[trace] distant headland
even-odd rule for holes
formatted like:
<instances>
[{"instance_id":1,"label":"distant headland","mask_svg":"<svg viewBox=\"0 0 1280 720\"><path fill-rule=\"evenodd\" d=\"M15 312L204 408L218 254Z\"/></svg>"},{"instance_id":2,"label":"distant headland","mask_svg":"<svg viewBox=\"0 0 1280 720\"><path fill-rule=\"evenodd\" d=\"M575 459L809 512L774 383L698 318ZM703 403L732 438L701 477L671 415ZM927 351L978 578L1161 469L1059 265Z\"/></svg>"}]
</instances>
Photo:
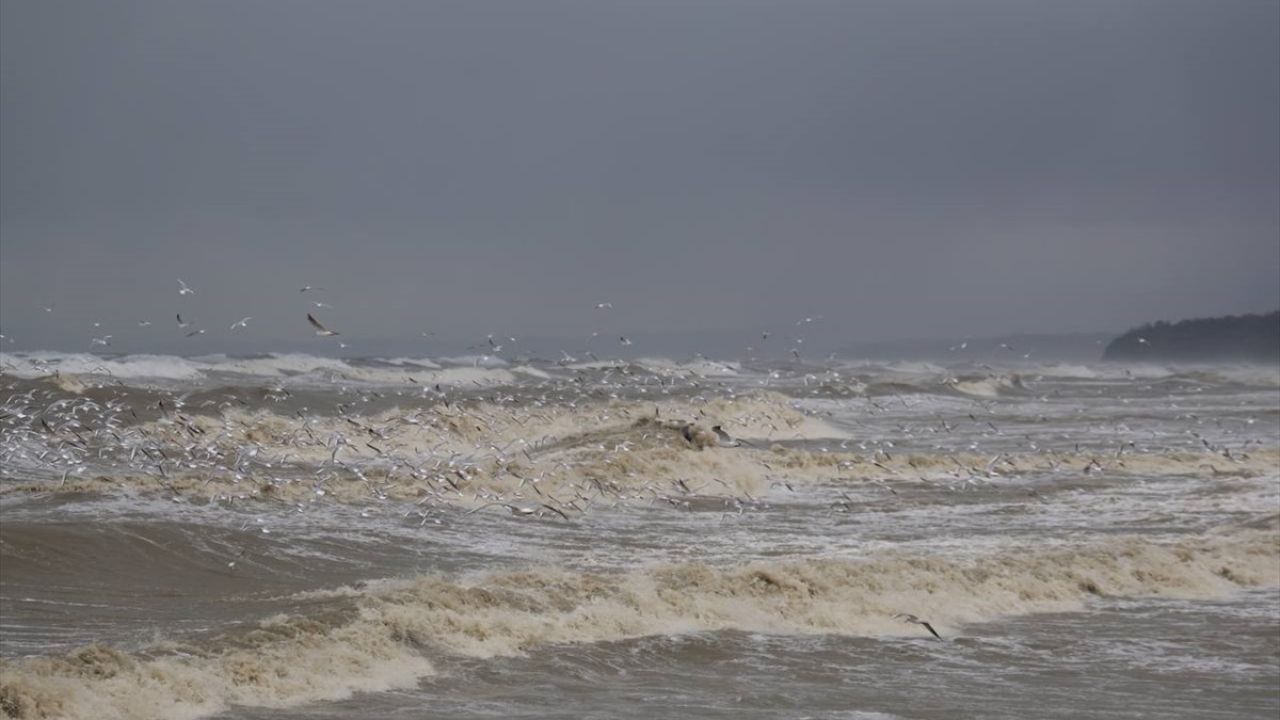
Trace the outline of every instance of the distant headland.
<instances>
[{"instance_id":1,"label":"distant headland","mask_svg":"<svg viewBox=\"0 0 1280 720\"><path fill-rule=\"evenodd\" d=\"M1110 361L1135 361L1148 360L1193 362L1230 360L1260 362L1280 362L1280 310L1271 313L1182 320L1174 323L1160 321L1129 330L1110 342L1105 349L1103 359Z\"/></svg>"}]
</instances>

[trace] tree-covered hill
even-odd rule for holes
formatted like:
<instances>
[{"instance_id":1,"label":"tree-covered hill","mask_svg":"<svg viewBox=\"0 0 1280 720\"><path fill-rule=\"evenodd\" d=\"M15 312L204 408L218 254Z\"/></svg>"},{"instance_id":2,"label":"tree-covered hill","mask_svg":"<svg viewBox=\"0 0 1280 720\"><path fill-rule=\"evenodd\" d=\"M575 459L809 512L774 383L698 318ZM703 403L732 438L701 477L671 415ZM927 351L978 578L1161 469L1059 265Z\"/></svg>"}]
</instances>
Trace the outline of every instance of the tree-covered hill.
<instances>
[{"instance_id":1,"label":"tree-covered hill","mask_svg":"<svg viewBox=\"0 0 1280 720\"><path fill-rule=\"evenodd\" d=\"M1269 362L1280 362L1280 310L1263 315L1252 314L1248 315L1183 320L1175 323L1157 322L1132 329L1110 342L1105 350L1103 359L1121 361L1149 360L1189 362L1231 360Z\"/></svg>"}]
</instances>

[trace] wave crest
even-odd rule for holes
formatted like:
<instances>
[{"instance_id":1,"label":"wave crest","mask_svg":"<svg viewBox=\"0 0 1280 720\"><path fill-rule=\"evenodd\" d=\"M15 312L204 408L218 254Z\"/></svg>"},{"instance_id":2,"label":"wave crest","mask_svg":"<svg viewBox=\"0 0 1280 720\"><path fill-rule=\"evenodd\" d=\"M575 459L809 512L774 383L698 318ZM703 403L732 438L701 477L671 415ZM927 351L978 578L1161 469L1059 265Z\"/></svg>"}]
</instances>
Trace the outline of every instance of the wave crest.
<instances>
[{"instance_id":1,"label":"wave crest","mask_svg":"<svg viewBox=\"0 0 1280 720\"><path fill-rule=\"evenodd\" d=\"M648 635L731 629L784 634L915 635L919 628L893 619L902 611L926 618L947 637L963 624L1019 614L1077 609L1091 597L1158 595L1198 598L1223 596L1242 586L1280 585L1280 534L1272 517L1261 528L1161 545L1125 537L1090 547L1033 552L1008 552L965 560L893 554L857 560L830 559L764 563L725 568L699 564L667 565L612 574L554 568L492 574L471 580L427 575L394 586L335 593L335 602L349 602L348 611L310 617L276 617L244 636L193 648L158 648L138 655L95 645L62 657L0 663L0 711L8 718L190 718L219 711L233 704L285 706L411 684L434 669L428 655L488 656L518 654L548 643L600 642Z\"/></svg>"}]
</instances>

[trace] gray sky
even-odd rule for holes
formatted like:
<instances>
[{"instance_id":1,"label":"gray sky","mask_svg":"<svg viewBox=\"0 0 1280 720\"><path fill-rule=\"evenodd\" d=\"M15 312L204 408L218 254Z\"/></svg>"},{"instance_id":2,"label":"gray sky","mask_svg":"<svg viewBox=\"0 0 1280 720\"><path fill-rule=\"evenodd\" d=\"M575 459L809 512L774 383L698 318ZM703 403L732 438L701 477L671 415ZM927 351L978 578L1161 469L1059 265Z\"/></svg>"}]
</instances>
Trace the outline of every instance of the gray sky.
<instances>
[{"instance_id":1,"label":"gray sky","mask_svg":"<svg viewBox=\"0 0 1280 720\"><path fill-rule=\"evenodd\" d=\"M56 2L1 0L0 11L0 330L19 341L4 348L90 350L90 336L111 333L113 350L209 352L315 340L305 322L309 299L333 304L317 313L347 337L414 339L426 328L441 336L630 334L783 329L806 316L823 316L807 332L832 340L1118 329L1152 319L1270 310L1280 306L1280 3L1275 0L875 1L839 2L355 2ZM172 318L178 310L209 334L185 341ZM244 315L256 319L233 335L227 326ZM179 276L198 292L179 298ZM324 294L298 294L303 284L325 287Z\"/></svg>"}]
</instances>

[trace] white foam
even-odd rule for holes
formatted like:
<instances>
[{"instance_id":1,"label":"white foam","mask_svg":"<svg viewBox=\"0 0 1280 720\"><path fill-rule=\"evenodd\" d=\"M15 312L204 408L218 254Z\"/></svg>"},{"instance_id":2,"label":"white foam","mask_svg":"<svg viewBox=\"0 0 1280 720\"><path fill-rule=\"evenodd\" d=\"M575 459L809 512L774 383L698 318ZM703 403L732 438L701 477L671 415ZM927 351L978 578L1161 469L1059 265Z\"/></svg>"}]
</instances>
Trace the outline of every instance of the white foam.
<instances>
[{"instance_id":1,"label":"white foam","mask_svg":"<svg viewBox=\"0 0 1280 720\"><path fill-rule=\"evenodd\" d=\"M204 370L208 371L229 372L254 376L280 377L292 374L314 373L320 371L329 371L344 373L350 370L350 366L340 359L315 356L297 353L275 354L262 358L225 358L218 361L211 356Z\"/></svg>"},{"instance_id":2,"label":"white foam","mask_svg":"<svg viewBox=\"0 0 1280 720\"><path fill-rule=\"evenodd\" d=\"M659 374L680 373L693 373L706 377L735 377L741 374L742 370L741 365L736 362L722 362L703 359L697 359L685 362L681 362L666 358L658 357L645 357L635 360L636 364L644 368Z\"/></svg>"},{"instance_id":3,"label":"white foam","mask_svg":"<svg viewBox=\"0 0 1280 720\"><path fill-rule=\"evenodd\" d=\"M496 355L464 355L460 356L452 356L439 358L438 362L448 365L478 367L503 367L508 365L507 361Z\"/></svg>"},{"instance_id":4,"label":"white foam","mask_svg":"<svg viewBox=\"0 0 1280 720\"><path fill-rule=\"evenodd\" d=\"M39 351L28 353L0 353L0 363L6 371L18 377L29 378L39 377L55 373L77 375L100 375L123 379L141 379L192 380L201 377L201 364L185 358L161 355L130 355L113 358L106 358L87 353L63 353Z\"/></svg>"},{"instance_id":5,"label":"white foam","mask_svg":"<svg viewBox=\"0 0 1280 720\"><path fill-rule=\"evenodd\" d=\"M414 365L425 368L432 369L439 369L441 366L430 358L423 357L403 356L383 360L386 364L399 366L408 365Z\"/></svg>"},{"instance_id":6,"label":"white foam","mask_svg":"<svg viewBox=\"0 0 1280 720\"><path fill-rule=\"evenodd\" d=\"M1098 371L1085 365L1060 363L1043 367L1037 370L1040 375L1050 378L1083 379L1094 379L1099 377Z\"/></svg>"},{"instance_id":7,"label":"white foam","mask_svg":"<svg viewBox=\"0 0 1280 720\"><path fill-rule=\"evenodd\" d=\"M284 379L296 384L304 384L309 380L326 384L335 381L350 381L374 384L408 384L411 376L417 383L453 385L467 384L488 385L514 382L517 374L544 379L551 377L539 369L525 366L512 370L506 369L507 362L495 357L449 358L450 368L427 360L403 358L389 367L353 365L341 359L294 353L245 358L211 355L188 358L165 355L128 355L117 357L104 357L86 353L42 352L0 354L0 364L5 372L21 378L35 378L54 374L100 376L125 381L202 381L218 374L273 381ZM422 366L421 371L402 366L408 363Z\"/></svg>"}]
</instances>

